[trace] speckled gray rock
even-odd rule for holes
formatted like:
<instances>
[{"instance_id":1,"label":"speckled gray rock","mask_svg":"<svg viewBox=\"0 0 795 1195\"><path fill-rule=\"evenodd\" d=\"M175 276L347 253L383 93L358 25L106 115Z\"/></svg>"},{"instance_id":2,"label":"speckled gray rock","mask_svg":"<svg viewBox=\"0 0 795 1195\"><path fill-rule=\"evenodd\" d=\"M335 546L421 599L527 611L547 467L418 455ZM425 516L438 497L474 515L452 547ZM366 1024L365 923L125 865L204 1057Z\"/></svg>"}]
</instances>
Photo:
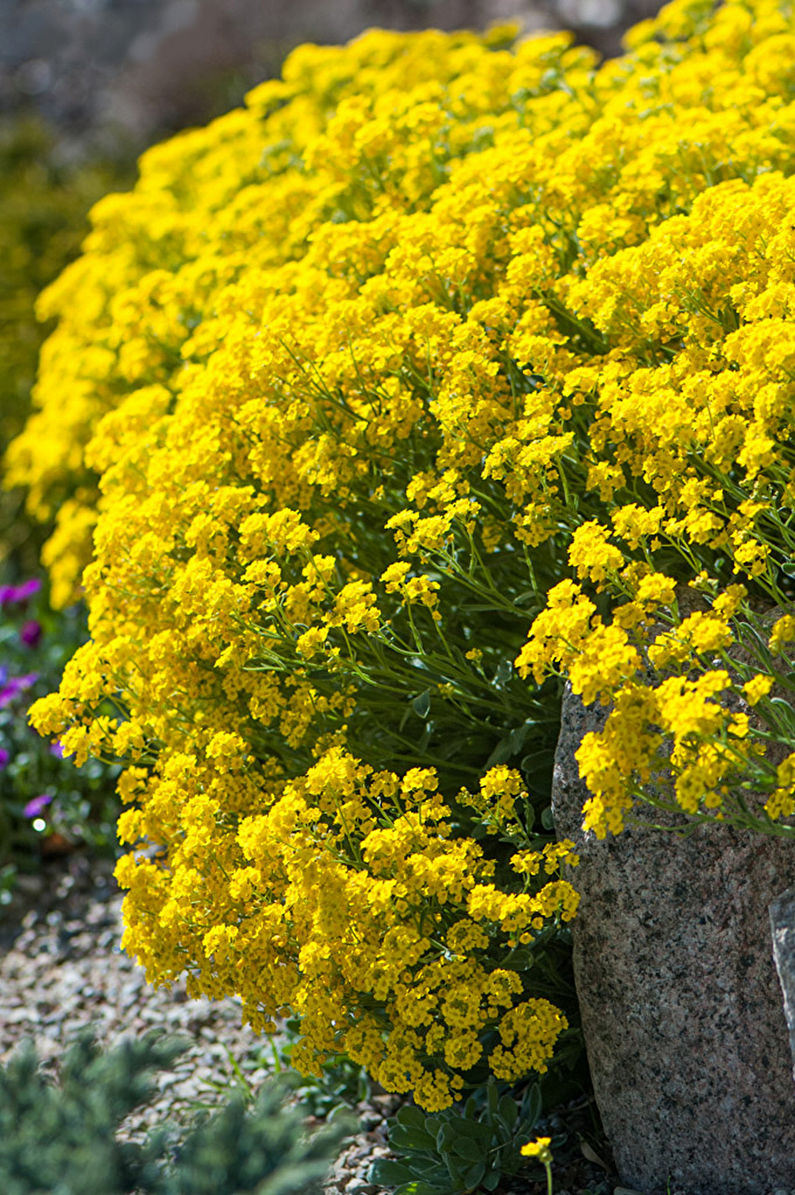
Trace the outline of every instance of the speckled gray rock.
<instances>
[{"instance_id":1,"label":"speckled gray rock","mask_svg":"<svg viewBox=\"0 0 795 1195\"><path fill-rule=\"evenodd\" d=\"M713 826L702 827L686 840L661 830L635 829L603 842L581 830L581 807L588 794L580 778L574 754L585 732L599 728L606 716L597 706L585 710L578 698L566 693L553 788L553 810L558 836L574 838L582 860L572 877L583 898L573 926L575 975L596 1098L623 1183L652 1195L662 1195L669 1180L674 1195L768 1195L775 1188L795 1187L795 1089L783 1005L772 950L767 907L795 878L795 852L790 843Z\"/></svg>"},{"instance_id":2,"label":"speckled gray rock","mask_svg":"<svg viewBox=\"0 0 795 1195\"><path fill-rule=\"evenodd\" d=\"M770 918L775 962L782 990L784 1011L789 1030L789 1038L793 1064L793 1078L795 1078L795 888L785 892L770 905Z\"/></svg>"}]
</instances>

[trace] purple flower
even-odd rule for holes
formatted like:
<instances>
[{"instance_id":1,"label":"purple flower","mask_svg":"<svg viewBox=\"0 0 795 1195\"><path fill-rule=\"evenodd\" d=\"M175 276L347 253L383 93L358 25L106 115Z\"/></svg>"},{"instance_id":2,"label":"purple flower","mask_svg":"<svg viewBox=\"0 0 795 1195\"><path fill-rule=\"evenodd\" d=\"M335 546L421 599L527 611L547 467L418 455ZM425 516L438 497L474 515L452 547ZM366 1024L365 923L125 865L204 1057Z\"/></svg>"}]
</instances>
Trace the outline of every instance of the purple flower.
<instances>
[{"instance_id":1,"label":"purple flower","mask_svg":"<svg viewBox=\"0 0 795 1195\"><path fill-rule=\"evenodd\" d=\"M17 677L13 677L9 678L2 689L0 689L0 708L4 708L10 704L19 694L30 687L38 678L38 674L32 673Z\"/></svg>"},{"instance_id":2,"label":"purple flower","mask_svg":"<svg viewBox=\"0 0 795 1195\"><path fill-rule=\"evenodd\" d=\"M5 768L10 758L10 754L8 750L0 746L0 769Z\"/></svg>"},{"instance_id":3,"label":"purple flower","mask_svg":"<svg viewBox=\"0 0 795 1195\"><path fill-rule=\"evenodd\" d=\"M31 578L16 588L16 601L24 601L29 597L40 591L42 584L41 580L37 578Z\"/></svg>"},{"instance_id":4,"label":"purple flower","mask_svg":"<svg viewBox=\"0 0 795 1195\"><path fill-rule=\"evenodd\" d=\"M0 607L2 607L23 602L36 593L41 589L41 580L37 578L31 578L17 586L0 586Z\"/></svg>"},{"instance_id":5,"label":"purple flower","mask_svg":"<svg viewBox=\"0 0 795 1195\"><path fill-rule=\"evenodd\" d=\"M59 740L56 740L49 745L49 750L52 755L60 759L64 759L64 750L62 745Z\"/></svg>"},{"instance_id":6,"label":"purple flower","mask_svg":"<svg viewBox=\"0 0 795 1195\"><path fill-rule=\"evenodd\" d=\"M47 806L53 799L52 795L45 793L33 798L25 804L23 811L24 816L31 819L38 817L43 813Z\"/></svg>"},{"instance_id":7,"label":"purple flower","mask_svg":"<svg viewBox=\"0 0 795 1195\"><path fill-rule=\"evenodd\" d=\"M38 620L27 620L23 625L20 631L20 640L27 646L33 648L39 643L42 635L42 627Z\"/></svg>"}]
</instances>

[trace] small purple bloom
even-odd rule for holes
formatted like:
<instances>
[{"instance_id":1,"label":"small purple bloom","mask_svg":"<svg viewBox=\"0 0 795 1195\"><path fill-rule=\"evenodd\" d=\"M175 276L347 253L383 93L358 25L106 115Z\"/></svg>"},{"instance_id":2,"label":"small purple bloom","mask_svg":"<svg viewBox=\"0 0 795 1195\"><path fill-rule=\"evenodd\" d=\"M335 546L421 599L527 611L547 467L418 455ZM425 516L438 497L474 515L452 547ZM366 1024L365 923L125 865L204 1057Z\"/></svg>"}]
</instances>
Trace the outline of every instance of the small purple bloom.
<instances>
[{"instance_id":1,"label":"small purple bloom","mask_svg":"<svg viewBox=\"0 0 795 1195\"><path fill-rule=\"evenodd\" d=\"M0 606L4 607L10 605L20 603L25 601L36 593L41 589L41 580L37 578L32 578L16 586L0 586Z\"/></svg>"},{"instance_id":2,"label":"small purple bloom","mask_svg":"<svg viewBox=\"0 0 795 1195\"><path fill-rule=\"evenodd\" d=\"M24 816L31 819L41 816L47 806L53 799L52 795L45 793L33 798L25 804L23 811Z\"/></svg>"},{"instance_id":3,"label":"small purple bloom","mask_svg":"<svg viewBox=\"0 0 795 1195\"><path fill-rule=\"evenodd\" d=\"M23 625L20 631L20 640L27 646L33 648L38 644L42 636L42 627L38 620L27 620Z\"/></svg>"},{"instance_id":4,"label":"small purple bloom","mask_svg":"<svg viewBox=\"0 0 795 1195\"><path fill-rule=\"evenodd\" d=\"M29 597L40 591L42 584L41 580L37 578L31 578L16 588L16 601L24 601Z\"/></svg>"},{"instance_id":5,"label":"small purple bloom","mask_svg":"<svg viewBox=\"0 0 795 1195\"><path fill-rule=\"evenodd\" d=\"M0 769L5 768L10 758L10 754L8 750L0 746Z\"/></svg>"},{"instance_id":6,"label":"small purple bloom","mask_svg":"<svg viewBox=\"0 0 795 1195\"><path fill-rule=\"evenodd\" d=\"M0 708L4 708L10 704L20 693L29 688L38 678L38 674L32 673L17 677L12 677L8 679L5 685L0 691Z\"/></svg>"},{"instance_id":7,"label":"small purple bloom","mask_svg":"<svg viewBox=\"0 0 795 1195\"><path fill-rule=\"evenodd\" d=\"M58 739L49 745L49 750L52 755L60 759L64 759L64 750L62 745Z\"/></svg>"}]
</instances>

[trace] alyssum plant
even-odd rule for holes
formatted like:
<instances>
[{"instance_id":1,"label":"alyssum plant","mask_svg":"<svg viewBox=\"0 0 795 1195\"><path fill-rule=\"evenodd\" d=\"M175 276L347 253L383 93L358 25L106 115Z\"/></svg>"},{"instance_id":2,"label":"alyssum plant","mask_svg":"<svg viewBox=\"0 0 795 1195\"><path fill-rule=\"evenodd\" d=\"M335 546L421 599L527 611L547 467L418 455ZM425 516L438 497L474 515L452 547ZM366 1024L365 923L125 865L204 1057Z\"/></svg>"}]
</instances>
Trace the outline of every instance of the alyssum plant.
<instances>
[{"instance_id":1,"label":"alyssum plant","mask_svg":"<svg viewBox=\"0 0 795 1195\"><path fill-rule=\"evenodd\" d=\"M83 579L92 639L67 665L60 691L36 703L34 721L76 755L123 759L121 836L133 848L117 869L127 895L125 943L159 983L187 971L192 993L239 993L247 1019L264 1030L291 1009L304 1027L292 1059L307 1071L341 1051L433 1113L492 1076L509 1082L544 1072L566 1026L563 986L546 978L577 894L556 872L572 851L542 832L563 675L586 701L612 700L615 712L579 757L592 792L585 818L598 834L619 831L646 777L671 766L682 813L785 833L795 797L790 715L780 697L791 687L792 399L795 376L795 16L779 0L679 0L629 35L627 56L604 64L564 36L369 33L346 48L304 46L236 112L147 152L135 190L100 202L83 256L41 298L41 313L59 321L43 352L35 415L8 455L8 480L28 485L32 512L59 517L46 553L56 595L66 602ZM743 672L725 662L735 639L751 654Z\"/></svg>"}]
</instances>

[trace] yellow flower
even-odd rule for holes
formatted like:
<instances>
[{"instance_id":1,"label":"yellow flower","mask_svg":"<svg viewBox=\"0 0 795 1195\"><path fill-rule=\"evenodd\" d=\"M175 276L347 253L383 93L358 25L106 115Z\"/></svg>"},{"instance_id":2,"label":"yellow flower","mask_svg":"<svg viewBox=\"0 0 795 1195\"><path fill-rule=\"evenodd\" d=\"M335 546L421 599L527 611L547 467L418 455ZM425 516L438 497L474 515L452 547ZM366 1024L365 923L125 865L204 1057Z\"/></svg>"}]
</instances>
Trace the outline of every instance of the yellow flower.
<instances>
[{"instance_id":1,"label":"yellow flower","mask_svg":"<svg viewBox=\"0 0 795 1195\"><path fill-rule=\"evenodd\" d=\"M535 1158L543 1163L547 1163L553 1160L550 1148L551 1138L547 1137L538 1137L532 1142L527 1143L521 1147L521 1153L523 1157Z\"/></svg>"},{"instance_id":2,"label":"yellow flower","mask_svg":"<svg viewBox=\"0 0 795 1195\"><path fill-rule=\"evenodd\" d=\"M795 615L783 615L776 620L773 626L769 641L769 645L773 655L778 655L782 653L783 645L795 641Z\"/></svg>"},{"instance_id":3,"label":"yellow flower","mask_svg":"<svg viewBox=\"0 0 795 1195\"><path fill-rule=\"evenodd\" d=\"M743 692L749 705L754 706L763 698L768 695L773 685L773 677L757 674L743 685Z\"/></svg>"},{"instance_id":4,"label":"yellow flower","mask_svg":"<svg viewBox=\"0 0 795 1195\"><path fill-rule=\"evenodd\" d=\"M581 579L586 577L597 583L605 581L610 575L618 571L624 562L624 558L620 550L609 542L609 532L595 520L582 524L575 531L569 551L569 561L577 570L577 574Z\"/></svg>"}]
</instances>

